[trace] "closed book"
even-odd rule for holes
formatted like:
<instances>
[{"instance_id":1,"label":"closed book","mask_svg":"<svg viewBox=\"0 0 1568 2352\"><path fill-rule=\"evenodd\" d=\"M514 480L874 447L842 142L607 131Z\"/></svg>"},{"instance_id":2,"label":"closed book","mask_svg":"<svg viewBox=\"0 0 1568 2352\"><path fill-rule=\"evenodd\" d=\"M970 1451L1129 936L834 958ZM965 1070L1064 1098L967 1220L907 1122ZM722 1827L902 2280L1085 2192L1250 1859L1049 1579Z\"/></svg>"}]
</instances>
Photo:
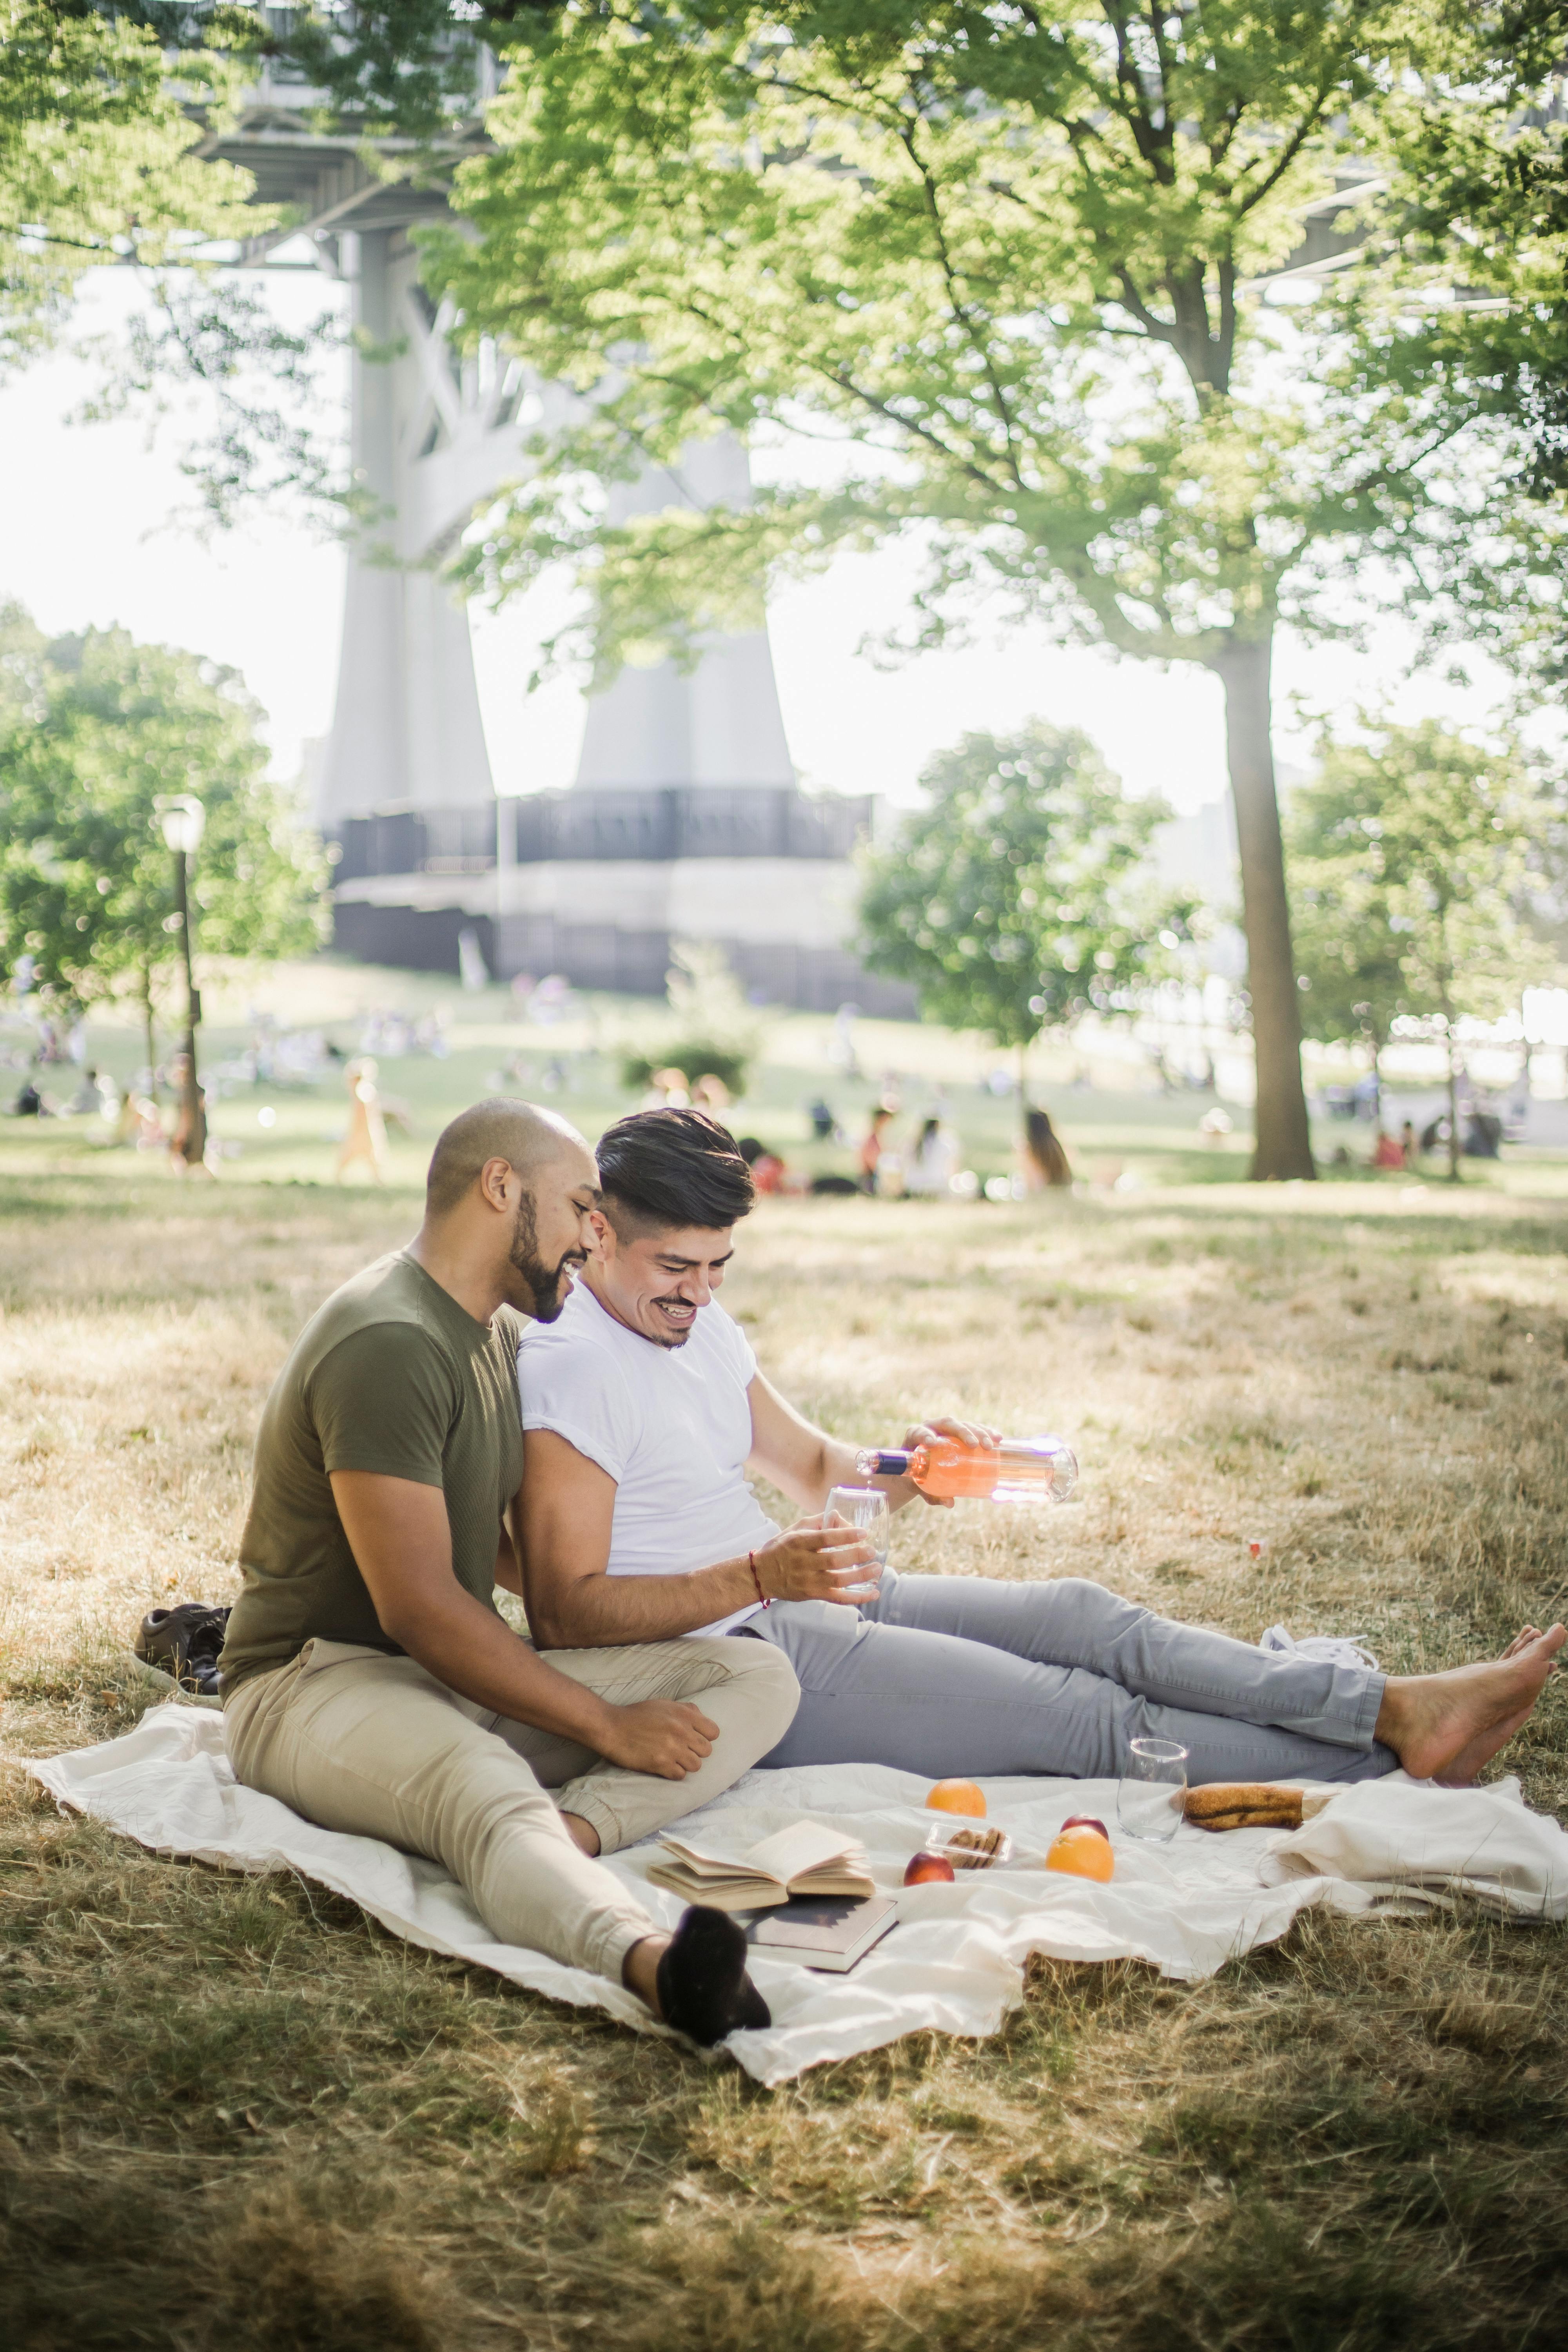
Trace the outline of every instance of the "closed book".
<instances>
[{"instance_id":1,"label":"closed book","mask_svg":"<svg viewBox=\"0 0 1568 2352\"><path fill-rule=\"evenodd\" d=\"M814 1969L846 1973L897 1924L898 1906L892 1897L879 1895L861 1901L793 1896L784 1907L768 1910L747 1929L747 1940L763 1957L793 1961Z\"/></svg>"},{"instance_id":2,"label":"closed book","mask_svg":"<svg viewBox=\"0 0 1568 2352\"><path fill-rule=\"evenodd\" d=\"M649 1879L692 1902L725 1911L742 1911L784 1905L794 1895L867 1897L876 1893L863 1846L839 1831L802 1821L738 1853L664 1832L659 1840L664 1852L648 1871Z\"/></svg>"}]
</instances>

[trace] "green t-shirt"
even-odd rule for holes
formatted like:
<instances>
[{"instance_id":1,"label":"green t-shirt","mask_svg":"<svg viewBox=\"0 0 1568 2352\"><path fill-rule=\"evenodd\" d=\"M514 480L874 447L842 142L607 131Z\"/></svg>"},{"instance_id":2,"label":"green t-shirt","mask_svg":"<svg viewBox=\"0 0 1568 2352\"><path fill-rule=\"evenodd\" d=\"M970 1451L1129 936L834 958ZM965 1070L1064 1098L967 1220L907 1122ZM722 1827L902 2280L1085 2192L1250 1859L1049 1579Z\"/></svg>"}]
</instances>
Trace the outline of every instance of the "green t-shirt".
<instances>
[{"instance_id":1,"label":"green t-shirt","mask_svg":"<svg viewBox=\"0 0 1568 2352\"><path fill-rule=\"evenodd\" d=\"M458 1583L493 1610L494 1570L503 1513L521 1485L522 1447L516 1369L521 1318L502 1308L488 1326L475 1320L404 1250L381 1259L336 1291L316 1313L297 1339L266 1403L257 1442L251 1506L240 1549L244 1587L230 1619L221 1664L226 1685L285 1664L314 1637L399 1652L383 1631L337 1513L329 1474L346 1470L375 1473L442 1488L451 1531L453 1566Z\"/></svg>"}]
</instances>

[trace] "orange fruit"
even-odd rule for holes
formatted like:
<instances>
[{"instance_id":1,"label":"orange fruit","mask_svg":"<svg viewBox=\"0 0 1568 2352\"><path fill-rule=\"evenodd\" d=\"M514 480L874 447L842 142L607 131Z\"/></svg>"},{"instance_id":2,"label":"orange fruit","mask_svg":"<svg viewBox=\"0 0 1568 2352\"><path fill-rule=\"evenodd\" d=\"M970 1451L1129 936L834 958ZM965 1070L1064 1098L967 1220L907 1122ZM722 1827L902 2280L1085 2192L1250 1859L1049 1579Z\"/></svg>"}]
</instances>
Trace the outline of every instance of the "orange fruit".
<instances>
[{"instance_id":1,"label":"orange fruit","mask_svg":"<svg viewBox=\"0 0 1568 2352\"><path fill-rule=\"evenodd\" d=\"M1062 1831L1047 1851L1046 1868L1103 1883L1110 1881L1114 1867L1112 1850L1107 1838L1092 1828L1080 1826Z\"/></svg>"},{"instance_id":2,"label":"orange fruit","mask_svg":"<svg viewBox=\"0 0 1568 2352\"><path fill-rule=\"evenodd\" d=\"M983 1819L987 1811L983 1791L973 1781L963 1779L946 1779L939 1781L931 1788L925 1801L926 1808Z\"/></svg>"}]
</instances>

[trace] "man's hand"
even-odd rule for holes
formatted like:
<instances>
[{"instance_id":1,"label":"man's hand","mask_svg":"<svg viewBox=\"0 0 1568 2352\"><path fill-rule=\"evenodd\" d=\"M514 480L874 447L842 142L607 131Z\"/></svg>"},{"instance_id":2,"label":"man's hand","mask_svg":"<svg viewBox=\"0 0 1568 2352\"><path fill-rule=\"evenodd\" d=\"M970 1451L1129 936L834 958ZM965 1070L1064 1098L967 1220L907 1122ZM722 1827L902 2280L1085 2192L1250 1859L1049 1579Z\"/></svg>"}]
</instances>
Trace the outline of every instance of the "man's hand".
<instances>
[{"instance_id":1,"label":"man's hand","mask_svg":"<svg viewBox=\"0 0 1568 2352\"><path fill-rule=\"evenodd\" d=\"M754 1551L756 1576L764 1595L772 1601L822 1600L853 1606L875 1596L880 1572L875 1554L864 1535L839 1523L825 1528L821 1513L795 1523Z\"/></svg>"},{"instance_id":2,"label":"man's hand","mask_svg":"<svg viewBox=\"0 0 1568 2352\"><path fill-rule=\"evenodd\" d=\"M1000 1443L1000 1433L981 1424L974 1424L941 1417L929 1423L915 1426L907 1431L902 1444L907 1451L944 1439L967 1446L995 1445ZM952 1508L953 1497L926 1495L907 1477L889 1482L889 1507L896 1509L917 1496L930 1506ZM900 1496L897 1503L892 1499L896 1492Z\"/></svg>"},{"instance_id":3,"label":"man's hand","mask_svg":"<svg viewBox=\"0 0 1568 2352\"><path fill-rule=\"evenodd\" d=\"M710 1754L720 1727L690 1702L649 1700L624 1706L606 1706L605 1726L595 1743L607 1760L622 1768L679 1780L700 1768Z\"/></svg>"}]
</instances>

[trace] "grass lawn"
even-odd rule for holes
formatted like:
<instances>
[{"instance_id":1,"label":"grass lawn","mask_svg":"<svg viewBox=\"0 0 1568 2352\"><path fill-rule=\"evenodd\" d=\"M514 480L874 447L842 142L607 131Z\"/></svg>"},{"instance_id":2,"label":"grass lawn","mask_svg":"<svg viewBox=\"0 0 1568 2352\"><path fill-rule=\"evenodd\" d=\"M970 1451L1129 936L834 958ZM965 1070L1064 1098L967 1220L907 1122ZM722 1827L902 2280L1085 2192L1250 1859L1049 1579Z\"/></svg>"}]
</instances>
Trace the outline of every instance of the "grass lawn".
<instances>
[{"instance_id":1,"label":"grass lawn","mask_svg":"<svg viewBox=\"0 0 1568 2352\"><path fill-rule=\"evenodd\" d=\"M0 2340L22 2352L312 2347L323 2352L557 2352L580 2343L645 2352L1329 2352L1556 2343L1568 2273L1568 1996L1562 1935L1457 1917L1369 1926L1307 1916L1287 1940L1190 1988L1140 1969L1039 1965L1007 2030L980 2046L925 2035L776 2091L403 1946L317 1888L159 1862L42 1803L13 1769L0 1816ZM1030 1578L1073 1571L1252 1639L1269 1622L1364 1634L1396 1669L1453 1663L1563 1606L1568 1461L1568 1211L1558 1192L1343 1183L1283 1191L1194 1184L1012 1208L770 1201L753 1219L726 1295L784 1387L833 1429L887 1438L914 1409L966 1408L1017 1430L1058 1426L1079 1446L1082 1500L1041 1521L975 1506L899 1522L900 1566ZM11 1757L111 1737L143 1704L120 1656L142 1611L162 1600L228 1597L257 1412L294 1330L328 1288L413 1227L416 1193L259 1181L247 1159L205 1186L70 1142L64 1125L5 1129L0 1151L0 1675ZM1537 1804L1568 1804L1568 1703L1552 1690L1510 1757Z\"/></svg>"},{"instance_id":2,"label":"grass lawn","mask_svg":"<svg viewBox=\"0 0 1568 2352\"><path fill-rule=\"evenodd\" d=\"M215 1133L228 1177L316 1184L330 1177L348 1112L342 1064L363 1049L374 1013L435 1017L442 1026L444 1055L377 1053L382 1093L400 1114L389 1129L389 1174L397 1182L421 1182L434 1137L454 1111L488 1092L510 1092L552 1103L591 1136L637 1103L618 1075L624 1049L654 1050L671 1026L664 1009L645 1000L587 993L574 997L564 1016L547 1027L525 1019L506 987L469 992L444 975L391 971L327 956L260 969L216 966L205 982L201 1057ZM858 1067L847 1074L835 1061L835 1024L830 1016L771 1010L757 1014L757 1050L746 1097L731 1113L737 1134L753 1133L805 1175L849 1172L872 1106L889 1094L901 1105L892 1141L906 1150L928 1113L939 1110L979 1179L1011 1174L1017 1122L1014 1062L976 1037L915 1022L857 1020L852 1030ZM1247 1175L1251 1113L1233 1099L1229 1136L1204 1137L1198 1121L1217 1105L1214 1093L1160 1092L1147 1057L1129 1035L1113 1028L1039 1041L1030 1057L1031 1092L1052 1111L1079 1177L1092 1191L1235 1182ZM72 1172L101 1162L107 1134L97 1118L0 1121L0 1171ZM342 1057L307 1078L284 1073L263 1082L240 1073L241 1056L257 1034L252 1007L264 1008L285 1031L319 1033ZM1468 1180L1502 1191L1568 1200L1568 1150L1510 1145L1500 1163L1468 1163ZM146 1064L142 1033L133 1021L94 1013L86 1041L90 1060L125 1087ZM1326 1181L1358 1181L1371 1152L1371 1129L1319 1118L1313 1142ZM0 1011L0 1108L14 1101L35 1037L16 1013ZM1344 1053L1310 1048L1308 1071L1314 1088L1358 1075ZM814 1143L805 1105L826 1098L846 1140ZM35 1072L46 1097L68 1102L79 1074L68 1066ZM161 1057L179 1042L165 1024L157 1033ZM1333 1167L1336 1148L1347 1148L1356 1168ZM1436 1160L1426 1162L1423 1181L1441 1180ZM1564 1127L1552 1106L1544 1131Z\"/></svg>"}]
</instances>

